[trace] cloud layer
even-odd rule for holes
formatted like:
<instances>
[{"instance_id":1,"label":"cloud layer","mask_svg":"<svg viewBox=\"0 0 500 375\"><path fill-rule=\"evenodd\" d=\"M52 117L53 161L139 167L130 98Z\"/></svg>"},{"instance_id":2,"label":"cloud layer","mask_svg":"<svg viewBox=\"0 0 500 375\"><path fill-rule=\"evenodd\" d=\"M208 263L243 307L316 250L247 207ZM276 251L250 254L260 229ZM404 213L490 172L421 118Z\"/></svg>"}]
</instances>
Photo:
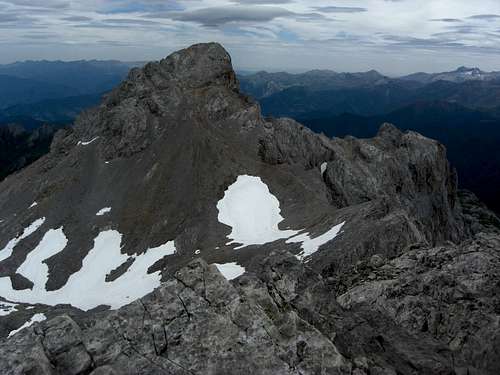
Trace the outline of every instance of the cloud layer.
<instances>
[{"instance_id":1,"label":"cloud layer","mask_svg":"<svg viewBox=\"0 0 500 375\"><path fill-rule=\"evenodd\" d=\"M159 59L174 50L196 42L219 41L232 53L236 65L242 69L303 70L315 68L326 68L349 71L376 68L388 74L398 74L417 70L438 71L461 65L479 65L485 69L500 69L500 1L490 0L351 0L180 0L0 0L0 47L4 52L0 56L0 64L25 59L70 59L89 58L135 60Z\"/></svg>"}]
</instances>

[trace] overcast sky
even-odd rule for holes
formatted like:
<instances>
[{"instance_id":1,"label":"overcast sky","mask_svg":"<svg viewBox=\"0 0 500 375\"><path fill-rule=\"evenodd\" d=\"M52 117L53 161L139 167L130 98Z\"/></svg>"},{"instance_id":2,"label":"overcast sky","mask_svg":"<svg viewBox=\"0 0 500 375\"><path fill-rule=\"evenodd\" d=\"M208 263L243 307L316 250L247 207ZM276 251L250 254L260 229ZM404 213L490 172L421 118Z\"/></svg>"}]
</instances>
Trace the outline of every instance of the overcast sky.
<instances>
[{"instance_id":1,"label":"overcast sky","mask_svg":"<svg viewBox=\"0 0 500 375\"><path fill-rule=\"evenodd\" d=\"M394 75L418 71L441 71L453 69L461 65L478 66L485 70L500 70L500 0L278 0L79 0L0 0L0 63L29 59L116 59L130 61L157 60L175 50L197 42L219 41L229 50L238 69L256 70L260 69L298 71L316 68L344 71L362 71L374 68L386 74Z\"/></svg>"}]
</instances>

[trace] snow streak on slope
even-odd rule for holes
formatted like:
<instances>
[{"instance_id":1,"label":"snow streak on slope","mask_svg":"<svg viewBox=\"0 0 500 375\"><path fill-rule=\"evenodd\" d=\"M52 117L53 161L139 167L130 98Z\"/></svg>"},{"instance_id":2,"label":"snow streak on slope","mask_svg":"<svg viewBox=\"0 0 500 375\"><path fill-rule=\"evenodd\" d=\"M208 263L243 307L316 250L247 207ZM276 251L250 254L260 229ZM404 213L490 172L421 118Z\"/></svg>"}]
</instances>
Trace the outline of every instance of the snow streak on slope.
<instances>
[{"instance_id":1,"label":"snow streak on slope","mask_svg":"<svg viewBox=\"0 0 500 375\"><path fill-rule=\"evenodd\" d=\"M96 213L96 216L102 216L110 212L111 212L111 207L107 207L103 208Z\"/></svg>"},{"instance_id":2,"label":"snow streak on slope","mask_svg":"<svg viewBox=\"0 0 500 375\"><path fill-rule=\"evenodd\" d=\"M318 251L319 247L327 243L332 240L340 233L341 229L346 222L340 224L335 226L328 231L321 235L315 238L311 238L308 233L301 234L291 238L286 241L286 243L302 243L301 247L302 249L301 253L297 254L296 256L300 261Z\"/></svg>"},{"instance_id":3,"label":"snow streak on slope","mask_svg":"<svg viewBox=\"0 0 500 375\"><path fill-rule=\"evenodd\" d=\"M92 143L100 137L96 137L94 138L89 141L79 141L77 144L77 145L86 146Z\"/></svg>"},{"instance_id":4,"label":"snow streak on slope","mask_svg":"<svg viewBox=\"0 0 500 375\"><path fill-rule=\"evenodd\" d=\"M328 163L327 165L327 162L323 162L320 167L320 170L322 177L326 171Z\"/></svg>"},{"instance_id":5,"label":"snow streak on slope","mask_svg":"<svg viewBox=\"0 0 500 375\"><path fill-rule=\"evenodd\" d=\"M260 245L280 239L288 238L296 234L296 231L288 230L283 231L278 228L278 224L284 219L280 214L279 201L269 190L266 184L258 177L242 175L225 191L224 197L218 202L217 207L219 211L218 217L218 221L231 227L233 231L229 234L228 238L233 240L229 243L238 243L242 245L237 248L245 247L251 245Z\"/></svg>"},{"instance_id":6,"label":"snow streak on slope","mask_svg":"<svg viewBox=\"0 0 500 375\"><path fill-rule=\"evenodd\" d=\"M62 249L64 235L62 229L55 231L48 231L41 242L20 268L17 272L21 272L34 283L33 289L17 290L13 289L11 281L9 277L0 278L0 296L15 302L38 303L50 305L69 304L83 310L89 310L100 305L107 305L115 309L127 304L151 292L160 285L161 276L160 271L148 274L148 269L164 256L175 254L175 248L173 240L161 246L148 249L144 254L129 256L121 253L121 242L122 236L118 231L108 230L100 233L94 240L94 245L82 262L82 269L70 276L66 284L60 289L53 291L46 291L45 286L48 277L46 265L42 264L46 256L51 256ZM113 281L106 281L107 275L125 263L131 257L133 262L127 271Z\"/></svg>"},{"instance_id":7,"label":"snow streak on slope","mask_svg":"<svg viewBox=\"0 0 500 375\"><path fill-rule=\"evenodd\" d=\"M49 272L48 266L43 261L60 252L66 247L68 241L63 232L63 228L62 227L56 230L50 229L44 236L38 246L27 255L26 259L17 270L17 273L20 274L33 282L34 287L45 290L45 285L48 280Z\"/></svg>"},{"instance_id":8,"label":"snow streak on slope","mask_svg":"<svg viewBox=\"0 0 500 375\"><path fill-rule=\"evenodd\" d=\"M0 250L0 262L8 258L12 255L13 250L18 243L32 234L45 222L45 218L41 218L36 220L27 227L20 236L9 241L9 242L4 249Z\"/></svg>"},{"instance_id":9,"label":"snow streak on slope","mask_svg":"<svg viewBox=\"0 0 500 375\"><path fill-rule=\"evenodd\" d=\"M218 269L221 274L228 280L232 280L238 277L244 273L245 272L245 268L239 265L235 262L229 262L231 263L227 263L221 264L215 263L215 265Z\"/></svg>"},{"instance_id":10,"label":"snow streak on slope","mask_svg":"<svg viewBox=\"0 0 500 375\"><path fill-rule=\"evenodd\" d=\"M17 329L10 332L8 336L9 337L13 336L13 335L22 330L25 328L29 327L35 323L36 322L41 322L45 320L46 320L46 316L42 313L38 313L33 316L25 323L20 327Z\"/></svg>"}]
</instances>

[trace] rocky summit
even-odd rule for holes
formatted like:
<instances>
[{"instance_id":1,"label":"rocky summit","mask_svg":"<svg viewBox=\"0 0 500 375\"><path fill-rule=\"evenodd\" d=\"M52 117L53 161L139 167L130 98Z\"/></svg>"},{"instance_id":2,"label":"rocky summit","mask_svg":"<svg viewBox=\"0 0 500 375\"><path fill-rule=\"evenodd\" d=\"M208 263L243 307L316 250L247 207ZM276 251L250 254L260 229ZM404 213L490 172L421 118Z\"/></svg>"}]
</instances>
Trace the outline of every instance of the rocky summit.
<instances>
[{"instance_id":1,"label":"rocky summit","mask_svg":"<svg viewBox=\"0 0 500 375\"><path fill-rule=\"evenodd\" d=\"M447 160L444 146L415 132L402 132L384 123L374 139L332 138L316 134L291 119L264 118L256 101L242 94L228 54L218 43L195 45L130 72L126 80L113 90L98 107L81 114L72 127L58 132L47 155L0 183L0 370L1 374L242 374L400 374L500 374L500 220L470 193L457 190L457 175Z\"/></svg>"}]
</instances>

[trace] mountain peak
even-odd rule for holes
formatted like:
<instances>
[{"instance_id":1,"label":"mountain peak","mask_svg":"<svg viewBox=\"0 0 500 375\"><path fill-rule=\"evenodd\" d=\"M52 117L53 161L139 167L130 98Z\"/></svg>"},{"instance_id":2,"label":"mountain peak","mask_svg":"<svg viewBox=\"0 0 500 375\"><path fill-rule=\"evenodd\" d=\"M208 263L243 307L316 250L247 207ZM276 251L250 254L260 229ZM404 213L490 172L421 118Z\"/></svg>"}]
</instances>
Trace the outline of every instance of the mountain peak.
<instances>
[{"instance_id":1,"label":"mountain peak","mask_svg":"<svg viewBox=\"0 0 500 375\"><path fill-rule=\"evenodd\" d=\"M144 67L131 69L127 79L108 95L101 106L80 115L76 120L74 129L76 133L69 142L76 145L78 141L99 138L106 139L104 157L111 158L118 155L130 155L142 150L155 141L167 129L166 118L181 118L197 113L203 113L214 119L220 119L250 107L255 107L251 114L258 116L255 104L239 99L239 84L232 66L231 59L226 50L218 43L197 44L173 53L160 61L147 63Z\"/></svg>"},{"instance_id":2,"label":"mountain peak","mask_svg":"<svg viewBox=\"0 0 500 375\"><path fill-rule=\"evenodd\" d=\"M233 69L230 56L226 50L218 43L204 43L202 44L196 44L173 53L159 62L152 62L147 64L142 68L133 69L130 73L128 79L133 81L147 79L160 86L167 81L173 81L178 85L189 88L196 88L214 85L221 85L236 89L238 86L235 73Z\"/></svg>"},{"instance_id":3,"label":"mountain peak","mask_svg":"<svg viewBox=\"0 0 500 375\"><path fill-rule=\"evenodd\" d=\"M470 73L468 72L476 73L480 73L481 71L479 68L475 67L470 67L462 66L458 68L457 68L455 72L460 73Z\"/></svg>"},{"instance_id":4,"label":"mountain peak","mask_svg":"<svg viewBox=\"0 0 500 375\"><path fill-rule=\"evenodd\" d=\"M129 98L142 98L154 96L163 91L162 95L174 95L179 91L210 87L222 86L234 91L240 88L228 53L219 43L204 43L196 44L173 53L158 62L150 62L141 68L135 68L130 71L126 80L117 88L110 93L105 101L106 106L115 106L119 103Z\"/></svg>"}]
</instances>

